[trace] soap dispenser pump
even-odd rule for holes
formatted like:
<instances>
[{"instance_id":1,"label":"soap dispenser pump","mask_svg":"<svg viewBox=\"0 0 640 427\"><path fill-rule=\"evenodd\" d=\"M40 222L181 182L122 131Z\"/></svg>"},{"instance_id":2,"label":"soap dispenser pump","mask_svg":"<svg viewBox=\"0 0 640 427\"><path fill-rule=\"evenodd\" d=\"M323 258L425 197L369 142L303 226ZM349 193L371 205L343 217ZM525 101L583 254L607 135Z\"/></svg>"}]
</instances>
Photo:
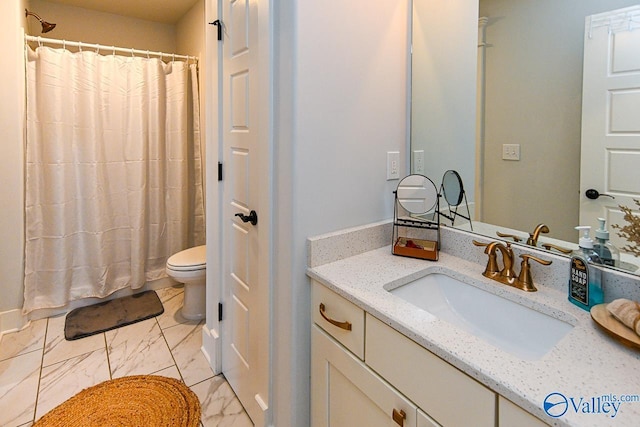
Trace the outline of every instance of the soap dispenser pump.
<instances>
[{"instance_id":1,"label":"soap dispenser pump","mask_svg":"<svg viewBox=\"0 0 640 427\"><path fill-rule=\"evenodd\" d=\"M593 248L593 241L590 237L590 226L577 226L576 229L580 231L582 235L579 240L579 249L572 253L570 265L570 275L568 287L568 297L569 301L581 308L588 311L595 305L603 303L604 299L603 291L601 281L601 270L594 264L601 264L601 260L597 253Z\"/></svg>"},{"instance_id":2,"label":"soap dispenser pump","mask_svg":"<svg viewBox=\"0 0 640 427\"><path fill-rule=\"evenodd\" d=\"M607 230L605 225L606 221L604 218L598 218L599 228L595 231L596 241L593 248L600 258L602 262L602 264L610 266L619 266L620 254L619 250L609 241L609 231Z\"/></svg>"}]
</instances>

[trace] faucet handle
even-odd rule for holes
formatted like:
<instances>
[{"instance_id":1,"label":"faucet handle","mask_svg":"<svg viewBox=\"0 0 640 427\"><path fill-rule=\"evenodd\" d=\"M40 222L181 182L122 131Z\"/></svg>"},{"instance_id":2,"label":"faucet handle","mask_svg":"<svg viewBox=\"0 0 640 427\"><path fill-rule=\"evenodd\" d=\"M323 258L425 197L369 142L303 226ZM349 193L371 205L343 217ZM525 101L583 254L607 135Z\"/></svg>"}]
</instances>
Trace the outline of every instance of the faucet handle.
<instances>
[{"instance_id":1,"label":"faucet handle","mask_svg":"<svg viewBox=\"0 0 640 427\"><path fill-rule=\"evenodd\" d=\"M485 252L486 253L494 252L496 246L500 245L504 246L508 249L511 247L509 242L505 242L506 246L501 244L503 243L499 241L493 241L488 243L480 242L472 239L472 243L476 246L482 247L486 247Z\"/></svg>"},{"instance_id":2,"label":"faucet handle","mask_svg":"<svg viewBox=\"0 0 640 427\"><path fill-rule=\"evenodd\" d=\"M537 291L534 285L532 277L530 270L529 259L531 259L543 265L549 265L553 262L549 260L544 260L534 256L526 254L519 255L523 259L521 263L521 270L516 282L520 284L519 288L529 292L533 292Z\"/></svg>"},{"instance_id":3,"label":"faucet handle","mask_svg":"<svg viewBox=\"0 0 640 427\"><path fill-rule=\"evenodd\" d=\"M496 235L499 237L504 238L509 238L513 239L514 242L519 242L523 240L521 237L511 234L502 233L498 231L496 231Z\"/></svg>"},{"instance_id":4,"label":"faucet handle","mask_svg":"<svg viewBox=\"0 0 640 427\"><path fill-rule=\"evenodd\" d=\"M490 255L491 257L492 252L495 256L495 246L500 242L494 241L488 243L480 242L472 239L472 243L476 246L483 247L485 247L484 253Z\"/></svg>"},{"instance_id":5,"label":"faucet handle","mask_svg":"<svg viewBox=\"0 0 640 427\"><path fill-rule=\"evenodd\" d=\"M487 246L491 243L487 243L476 241L475 239L471 241L473 242L472 243L476 246L480 246L482 247Z\"/></svg>"},{"instance_id":6,"label":"faucet handle","mask_svg":"<svg viewBox=\"0 0 640 427\"><path fill-rule=\"evenodd\" d=\"M529 258L543 265L548 265L552 264L552 261L550 260L544 260L535 256L526 254L519 255L521 256L519 257L523 258L523 262L527 262Z\"/></svg>"},{"instance_id":7,"label":"faucet handle","mask_svg":"<svg viewBox=\"0 0 640 427\"><path fill-rule=\"evenodd\" d=\"M549 250L554 249L562 253L566 254L570 254L574 251L571 249L565 248L548 243L543 243L545 244L540 245L545 249Z\"/></svg>"}]
</instances>

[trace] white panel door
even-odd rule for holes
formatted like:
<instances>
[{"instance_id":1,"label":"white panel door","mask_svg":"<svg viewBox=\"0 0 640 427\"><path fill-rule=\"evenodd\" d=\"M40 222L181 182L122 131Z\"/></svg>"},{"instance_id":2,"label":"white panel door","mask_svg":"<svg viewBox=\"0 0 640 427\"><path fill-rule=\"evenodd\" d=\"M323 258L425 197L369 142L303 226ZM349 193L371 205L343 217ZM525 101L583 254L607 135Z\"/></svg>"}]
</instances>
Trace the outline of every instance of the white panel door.
<instances>
[{"instance_id":1,"label":"white panel door","mask_svg":"<svg viewBox=\"0 0 640 427\"><path fill-rule=\"evenodd\" d=\"M591 16L586 18L584 50L582 131L581 160L581 191L580 224L591 225L593 230L598 228L597 217L606 218L609 229L612 224L624 225L623 215L618 206L623 205L634 208L633 198L640 199L640 23L640 6L627 8ZM611 241L621 249L626 243L611 229ZM586 192L591 189L596 190L601 196L596 199L587 198Z\"/></svg>"},{"instance_id":2,"label":"white panel door","mask_svg":"<svg viewBox=\"0 0 640 427\"><path fill-rule=\"evenodd\" d=\"M263 195L269 194L268 179L268 141L260 124L261 110L266 102L261 88L258 19L259 0L223 0L223 29L222 101L223 179L223 266L222 367L223 373L255 424L264 426L268 406L269 355L269 235L268 206ZM253 211L259 221L251 221Z\"/></svg>"}]
</instances>

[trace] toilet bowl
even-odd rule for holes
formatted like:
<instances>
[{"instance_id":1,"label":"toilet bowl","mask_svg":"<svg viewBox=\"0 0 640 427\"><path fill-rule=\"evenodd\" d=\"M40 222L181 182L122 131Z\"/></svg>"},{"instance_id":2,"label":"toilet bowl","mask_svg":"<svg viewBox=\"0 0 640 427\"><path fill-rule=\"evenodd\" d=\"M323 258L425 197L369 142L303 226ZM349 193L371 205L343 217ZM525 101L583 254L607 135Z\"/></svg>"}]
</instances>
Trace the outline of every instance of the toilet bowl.
<instances>
[{"instance_id":1,"label":"toilet bowl","mask_svg":"<svg viewBox=\"0 0 640 427\"><path fill-rule=\"evenodd\" d=\"M184 300L181 314L185 319L192 320L199 320L205 318L206 310L206 300L205 296L206 282L206 245L202 245L184 250L173 255L167 260L166 267L167 274L175 280L184 284Z\"/></svg>"}]
</instances>

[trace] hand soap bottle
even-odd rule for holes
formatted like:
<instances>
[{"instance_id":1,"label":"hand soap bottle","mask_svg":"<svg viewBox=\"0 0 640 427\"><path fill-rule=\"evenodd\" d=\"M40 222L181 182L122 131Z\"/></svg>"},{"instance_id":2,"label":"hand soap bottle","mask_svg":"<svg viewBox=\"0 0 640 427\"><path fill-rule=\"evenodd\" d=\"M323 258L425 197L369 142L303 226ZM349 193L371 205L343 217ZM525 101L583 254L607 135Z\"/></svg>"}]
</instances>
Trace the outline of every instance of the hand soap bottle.
<instances>
[{"instance_id":1,"label":"hand soap bottle","mask_svg":"<svg viewBox=\"0 0 640 427\"><path fill-rule=\"evenodd\" d=\"M595 232L596 241L595 241L593 249L599 256L603 265L614 266L619 266L620 255L619 250L609 241L609 233L605 226L605 218L598 218L599 228Z\"/></svg>"},{"instance_id":2,"label":"hand soap bottle","mask_svg":"<svg viewBox=\"0 0 640 427\"><path fill-rule=\"evenodd\" d=\"M579 249L572 253L570 265L570 274L568 290L568 297L569 301L581 308L588 311L595 305L603 303L604 299L603 291L601 283L601 271L595 264L601 264L601 260L597 253L593 250L593 240L589 237L591 226L577 226L576 229L583 233L579 240Z\"/></svg>"}]
</instances>

